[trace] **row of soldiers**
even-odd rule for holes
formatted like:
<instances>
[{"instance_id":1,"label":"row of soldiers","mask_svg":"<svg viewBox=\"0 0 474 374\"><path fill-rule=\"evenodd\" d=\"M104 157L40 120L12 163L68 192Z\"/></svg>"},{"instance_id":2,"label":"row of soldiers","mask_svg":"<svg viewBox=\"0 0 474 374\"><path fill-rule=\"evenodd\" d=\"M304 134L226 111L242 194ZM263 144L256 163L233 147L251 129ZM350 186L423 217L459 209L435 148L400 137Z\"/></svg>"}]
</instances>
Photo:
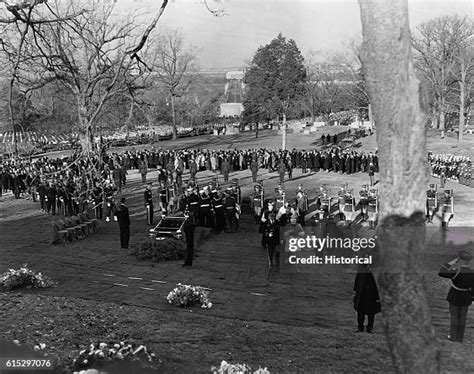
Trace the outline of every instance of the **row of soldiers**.
<instances>
[{"instance_id":1,"label":"row of soldiers","mask_svg":"<svg viewBox=\"0 0 474 374\"><path fill-rule=\"evenodd\" d=\"M223 190L215 179L206 185L200 187L194 179L190 179L180 192L175 182L168 181L168 183L160 182L158 189L158 197L159 209L162 215L169 215L176 214L178 211L185 212L197 227L203 227L212 228L215 233L219 233L225 230L227 232L236 232L239 227L239 220L241 212L241 204L242 200L240 187L237 180L233 180L230 186ZM152 187L150 183L144 193L144 198L147 215L147 223L153 226L154 202Z\"/></svg>"},{"instance_id":2,"label":"row of soldiers","mask_svg":"<svg viewBox=\"0 0 474 374\"><path fill-rule=\"evenodd\" d=\"M430 152L428 155L428 159L432 169L432 176L440 178L440 185L443 189L446 180L458 180L461 185L474 186L471 181L473 172L472 171L472 163L470 158L465 156L456 156L448 154L434 154Z\"/></svg>"},{"instance_id":3,"label":"row of soldiers","mask_svg":"<svg viewBox=\"0 0 474 374\"><path fill-rule=\"evenodd\" d=\"M250 197L250 201L255 220L257 224L261 224L263 218L263 223L270 212L276 212L276 218L283 227L293 215L297 216L297 221L303 226L305 226L305 218L309 211L310 205L315 205L316 209L313 216L315 220L326 221L331 215L333 206L337 206L339 219L349 226L356 220L357 216L361 216L362 221L368 220L370 228L375 229L376 224L378 217L378 193L376 189L371 188L367 185L363 185L359 193L359 200L357 203L352 190L346 185L341 186L335 197L331 195L331 191L323 186L320 187L315 196L312 203L310 204L307 190L300 184L297 188L293 198L289 198L287 193L281 183L276 187L275 192L276 196L275 199L266 199L262 183L257 183L254 187L254 192Z\"/></svg>"},{"instance_id":4,"label":"row of soldiers","mask_svg":"<svg viewBox=\"0 0 474 374\"><path fill-rule=\"evenodd\" d=\"M433 219L436 213L440 212L441 216L441 222L443 228L447 228L449 223L454 216L454 195L453 190L446 190L442 193L438 193L436 184L430 184L429 188L426 192L426 208L425 206L426 221L429 223L433 223Z\"/></svg>"}]
</instances>

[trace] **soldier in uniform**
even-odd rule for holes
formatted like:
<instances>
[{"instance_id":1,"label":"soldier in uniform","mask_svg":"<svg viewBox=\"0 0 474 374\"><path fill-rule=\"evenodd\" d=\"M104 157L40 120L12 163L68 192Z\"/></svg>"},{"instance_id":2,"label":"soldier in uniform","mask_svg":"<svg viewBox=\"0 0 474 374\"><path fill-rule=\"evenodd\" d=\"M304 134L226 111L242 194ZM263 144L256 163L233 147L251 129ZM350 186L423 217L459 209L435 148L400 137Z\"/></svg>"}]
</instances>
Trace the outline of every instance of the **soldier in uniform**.
<instances>
[{"instance_id":1,"label":"soldier in uniform","mask_svg":"<svg viewBox=\"0 0 474 374\"><path fill-rule=\"evenodd\" d=\"M43 212L45 211L47 203L46 204L47 198L46 193L47 189L46 184L43 178L41 178L40 183L38 187L38 191L40 203L40 207Z\"/></svg>"},{"instance_id":2,"label":"soldier in uniform","mask_svg":"<svg viewBox=\"0 0 474 374\"><path fill-rule=\"evenodd\" d=\"M237 179L233 179L231 184L232 190L232 192L237 204L241 205L241 189L240 187Z\"/></svg>"},{"instance_id":3,"label":"soldier in uniform","mask_svg":"<svg viewBox=\"0 0 474 374\"><path fill-rule=\"evenodd\" d=\"M56 205L57 191L56 187L51 180L47 189L47 208L46 208L48 215L51 211L52 215L56 215Z\"/></svg>"},{"instance_id":4,"label":"soldier in uniform","mask_svg":"<svg viewBox=\"0 0 474 374\"><path fill-rule=\"evenodd\" d=\"M232 233L236 232L237 228L236 205L237 203L234 197L232 192L232 188L228 188L226 191L224 203L226 214L226 225L227 227L226 232L230 232Z\"/></svg>"},{"instance_id":5,"label":"soldier in uniform","mask_svg":"<svg viewBox=\"0 0 474 374\"><path fill-rule=\"evenodd\" d=\"M441 199L442 209L442 226L443 228L447 228L450 221L454 216L454 209L453 194L452 190L444 190L444 195Z\"/></svg>"},{"instance_id":6,"label":"soldier in uniform","mask_svg":"<svg viewBox=\"0 0 474 374\"><path fill-rule=\"evenodd\" d=\"M153 200L151 188L152 187L151 183L149 183L146 188L144 192L144 203L146 208L147 224L148 225L152 225L153 223L153 217L154 213Z\"/></svg>"},{"instance_id":7,"label":"soldier in uniform","mask_svg":"<svg viewBox=\"0 0 474 374\"><path fill-rule=\"evenodd\" d=\"M166 211L170 214L175 212L176 198L178 190L176 183L177 182L174 182L173 178L169 177L167 183L166 187L167 189L167 207Z\"/></svg>"},{"instance_id":8,"label":"soldier in uniform","mask_svg":"<svg viewBox=\"0 0 474 374\"><path fill-rule=\"evenodd\" d=\"M158 189L158 195L159 207L161 212L166 215L167 214L168 202L168 189L167 189L165 181L161 180Z\"/></svg>"},{"instance_id":9,"label":"soldier in uniform","mask_svg":"<svg viewBox=\"0 0 474 374\"><path fill-rule=\"evenodd\" d=\"M435 187L435 184L431 184L429 185L430 189L426 191L426 218L427 222L432 223L433 218L438 206L437 195Z\"/></svg>"},{"instance_id":10,"label":"soldier in uniform","mask_svg":"<svg viewBox=\"0 0 474 374\"><path fill-rule=\"evenodd\" d=\"M363 185L361 191L360 189L359 194L360 198L359 203L361 217L361 221L365 221L367 213L368 201L367 202L368 196L368 187L367 185Z\"/></svg>"},{"instance_id":11,"label":"soldier in uniform","mask_svg":"<svg viewBox=\"0 0 474 374\"><path fill-rule=\"evenodd\" d=\"M203 227L209 228L213 226L211 219L212 218L211 213L211 198L208 192L208 188L207 186L202 190L200 192L199 204L198 213L198 226Z\"/></svg>"},{"instance_id":12,"label":"soldier in uniform","mask_svg":"<svg viewBox=\"0 0 474 374\"><path fill-rule=\"evenodd\" d=\"M186 257L183 267L191 267L193 262L194 254L194 235L196 223L195 221L195 217L190 211L186 210L184 212L184 217L186 218L183 229L185 234L187 251L186 249Z\"/></svg>"},{"instance_id":13,"label":"soldier in uniform","mask_svg":"<svg viewBox=\"0 0 474 374\"><path fill-rule=\"evenodd\" d=\"M264 233L264 226L268 219L270 213L277 213L277 211L275 208L275 204L273 200L269 200L267 203L266 207L263 209L261 214L260 221L259 233ZM265 247L263 234L262 236L262 246Z\"/></svg>"},{"instance_id":14,"label":"soldier in uniform","mask_svg":"<svg viewBox=\"0 0 474 374\"><path fill-rule=\"evenodd\" d=\"M367 208L369 225L371 229L375 229L377 220L378 218L378 199L377 192L374 188L369 191L368 200L368 206Z\"/></svg>"},{"instance_id":15,"label":"soldier in uniform","mask_svg":"<svg viewBox=\"0 0 474 374\"><path fill-rule=\"evenodd\" d=\"M331 202L331 198L329 195L328 191L324 190L321 195L319 199L320 199L320 219L323 220L327 220L329 217L332 204Z\"/></svg>"},{"instance_id":16,"label":"soldier in uniform","mask_svg":"<svg viewBox=\"0 0 474 374\"><path fill-rule=\"evenodd\" d=\"M186 209L189 210L189 214L193 216L194 218L194 222L197 223L199 207L199 200L198 191L196 187L191 188L187 190L189 195L187 196L186 203Z\"/></svg>"},{"instance_id":17,"label":"soldier in uniform","mask_svg":"<svg viewBox=\"0 0 474 374\"><path fill-rule=\"evenodd\" d=\"M340 222L345 220L344 209L345 201L346 189L346 185L342 185L339 190L337 196L338 194L338 208Z\"/></svg>"},{"instance_id":18,"label":"soldier in uniform","mask_svg":"<svg viewBox=\"0 0 474 374\"><path fill-rule=\"evenodd\" d=\"M213 190L212 203L212 207L214 214L214 231L218 234L224 230L226 224L226 220L224 202L222 194L219 190Z\"/></svg>"},{"instance_id":19,"label":"soldier in uniform","mask_svg":"<svg viewBox=\"0 0 474 374\"><path fill-rule=\"evenodd\" d=\"M106 222L110 222L110 219L115 209L114 194L114 186L107 179L107 184L104 189L105 200L106 206Z\"/></svg>"},{"instance_id":20,"label":"soldier in uniform","mask_svg":"<svg viewBox=\"0 0 474 374\"><path fill-rule=\"evenodd\" d=\"M277 195L275 201L275 208L277 212L280 208L285 207L286 197L286 193L283 188L281 184L278 184L277 188L276 189Z\"/></svg>"},{"instance_id":21,"label":"soldier in uniform","mask_svg":"<svg viewBox=\"0 0 474 374\"><path fill-rule=\"evenodd\" d=\"M308 208L308 204L307 199L304 192L300 190L297 193L296 201L296 205L298 217L298 222L301 226L305 227L305 215L307 214Z\"/></svg>"},{"instance_id":22,"label":"soldier in uniform","mask_svg":"<svg viewBox=\"0 0 474 374\"><path fill-rule=\"evenodd\" d=\"M251 208L254 213L255 220L256 224L259 224L260 220L260 218L264 203L264 196L263 189L261 184L256 184L254 187L254 193L250 198L250 200Z\"/></svg>"},{"instance_id":23,"label":"soldier in uniform","mask_svg":"<svg viewBox=\"0 0 474 374\"><path fill-rule=\"evenodd\" d=\"M344 209L345 223L350 227L356 215L355 203L355 199L353 196L352 191L347 190L344 197Z\"/></svg>"},{"instance_id":24,"label":"soldier in uniform","mask_svg":"<svg viewBox=\"0 0 474 374\"><path fill-rule=\"evenodd\" d=\"M263 244L267 250L269 262L269 269L275 267L279 267L279 255L278 246L280 242L280 226L276 220L276 216L274 212L271 212L268 217L268 220L265 222L263 232Z\"/></svg>"}]
</instances>

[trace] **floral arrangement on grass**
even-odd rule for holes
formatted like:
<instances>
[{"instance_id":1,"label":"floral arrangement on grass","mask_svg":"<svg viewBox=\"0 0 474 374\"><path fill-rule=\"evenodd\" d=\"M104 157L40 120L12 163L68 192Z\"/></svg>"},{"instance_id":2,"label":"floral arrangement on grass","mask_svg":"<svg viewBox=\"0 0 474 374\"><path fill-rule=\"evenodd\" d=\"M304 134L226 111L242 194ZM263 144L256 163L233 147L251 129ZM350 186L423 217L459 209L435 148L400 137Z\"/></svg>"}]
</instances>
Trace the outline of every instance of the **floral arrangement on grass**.
<instances>
[{"instance_id":1,"label":"floral arrangement on grass","mask_svg":"<svg viewBox=\"0 0 474 374\"><path fill-rule=\"evenodd\" d=\"M21 266L18 270L10 269L0 276L0 286L8 291L15 289L24 288L46 288L54 286L55 282L50 278L44 275L40 272L36 273L30 269L26 263L21 265Z\"/></svg>"},{"instance_id":2,"label":"floral arrangement on grass","mask_svg":"<svg viewBox=\"0 0 474 374\"><path fill-rule=\"evenodd\" d=\"M177 306L184 307L193 306L200 303L201 308L212 308L212 303L209 297L209 291L199 286L195 286L178 284L176 288L175 288L168 294L167 299L169 303Z\"/></svg>"},{"instance_id":3,"label":"floral arrangement on grass","mask_svg":"<svg viewBox=\"0 0 474 374\"><path fill-rule=\"evenodd\" d=\"M94 368L100 368L112 362L120 363L129 362L133 362L139 364L153 364L159 362L154 353L149 353L146 347L143 344L138 346L131 344L127 341L120 341L122 342L100 343L93 343L86 349L79 352L79 356L73 360L73 370L76 371Z\"/></svg>"},{"instance_id":4,"label":"floral arrangement on grass","mask_svg":"<svg viewBox=\"0 0 474 374\"><path fill-rule=\"evenodd\" d=\"M147 260L155 262L181 260L185 258L186 247L184 241L172 238L168 238L163 240L157 240L154 238L150 238L137 247L134 254L138 260Z\"/></svg>"},{"instance_id":5,"label":"floral arrangement on grass","mask_svg":"<svg viewBox=\"0 0 474 374\"><path fill-rule=\"evenodd\" d=\"M259 367L256 371L252 371L251 367L245 364L232 364L225 362L227 361L222 361L220 367L212 367L211 370L212 374L271 374L266 367L264 368Z\"/></svg>"}]
</instances>

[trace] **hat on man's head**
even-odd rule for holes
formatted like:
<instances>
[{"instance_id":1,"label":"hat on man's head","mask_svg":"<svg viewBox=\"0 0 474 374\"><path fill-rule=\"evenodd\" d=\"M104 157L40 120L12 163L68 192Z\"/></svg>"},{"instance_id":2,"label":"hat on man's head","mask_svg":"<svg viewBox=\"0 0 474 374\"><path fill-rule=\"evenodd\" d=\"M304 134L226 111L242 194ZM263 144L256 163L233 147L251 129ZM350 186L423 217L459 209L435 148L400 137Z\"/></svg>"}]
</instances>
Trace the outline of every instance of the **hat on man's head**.
<instances>
[{"instance_id":1,"label":"hat on man's head","mask_svg":"<svg viewBox=\"0 0 474 374\"><path fill-rule=\"evenodd\" d=\"M444 192L445 194L449 194L452 192L449 190L445 190Z\"/></svg>"},{"instance_id":2,"label":"hat on man's head","mask_svg":"<svg viewBox=\"0 0 474 374\"><path fill-rule=\"evenodd\" d=\"M430 188L434 188L435 186L435 184L430 184L429 186Z\"/></svg>"},{"instance_id":3,"label":"hat on man's head","mask_svg":"<svg viewBox=\"0 0 474 374\"><path fill-rule=\"evenodd\" d=\"M458 252L458 257L462 260L466 261L470 261L472 258L472 257L471 253L465 250L462 250Z\"/></svg>"}]
</instances>

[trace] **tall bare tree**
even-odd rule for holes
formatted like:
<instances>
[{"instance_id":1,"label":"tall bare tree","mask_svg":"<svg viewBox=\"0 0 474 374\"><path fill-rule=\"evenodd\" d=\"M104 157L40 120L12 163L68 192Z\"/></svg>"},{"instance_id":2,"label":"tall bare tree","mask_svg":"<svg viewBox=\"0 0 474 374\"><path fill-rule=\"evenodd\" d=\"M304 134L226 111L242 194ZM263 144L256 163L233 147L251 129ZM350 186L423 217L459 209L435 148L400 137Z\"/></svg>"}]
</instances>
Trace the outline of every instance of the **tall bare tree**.
<instances>
[{"instance_id":1,"label":"tall bare tree","mask_svg":"<svg viewBox=\"0 0 474 374\"><path fill-rule=\"evenodd\" d=\"M21 60L28 56L28 63L45 81L54 80L59 82L75 96L78 114L82 148L84 153L90 153L93 149L93 138L97 120L107 101L112 97L128 89L125 83L131 76L131 71L141 71L143 63L139 55L166 8L169 0L163 0L146 27L139 27L136 19L133 15L126 19L115 14L116 1L82 0L73 0L66 3L58 0L49 2L30 0L29 6L25 8L21 5L24 1L19 2L20 6L13 8L7 5L6 9L13 17L0 21L4 23L21 22L25 24L24 29L31 32L22 32L24 46L24 51L15 55ZM56 22L49 22L51 17Z\"/></svg>"},{"instance_id":2,"label":"tall bare tree","mask_svg":"<svg viewBox=\"0 0 474 374\"><path fill-rule=\"evenodd\" d=\"M156 77L159 83L166 92L169 100L172 118L173 139L177 139L176 99L184 94L192 83L197 69L197 60L194 48L186 46L184 39L180 32L176 30L169 30L158 39L155 46L156 57L152 70L156 73Z\"/></svg>"},{"instance_id":3,"label":"tall bare tree","mask_svg":"<svg viewBox=\"0 0 474 374\"><path fill-rule=\"evenodd\" d=\"M359 0L361 14L363 37L362 59L365 77L372 105L377 132L380 170L380 223L377 234L380 259L376 273L384 317L384 328L395 369L399 373L440 373L439 354L423 282L421 257L425 244L424 197L428 176L428 167L426 157L426 116L424 112L424 105L420 102L419 83L412 64L412 53L407 0Z\"/></svg>"},{"instance_id":4,"label":"tall bare tree","mask_svg":"<svg viewBox=\"0 0 474 374\"><path fill-rule=\"evenodd\" d=\"M458 139L458 146L463 142L464 131L466 119L465 115L467 104L470 100L470 97L472 86L474 79L474 37L473 33L474 29L472 21L468 20L466 26L469 35L464 38L459 45L456 55L456 59L457 65L454 72L454 76L459 84L459 116Z\"/></svg>"},{"instance_id":5,"label":"tall bare tree","mask_svg":"<svg viewBox=\"0 0 474 374\"><path fill-rule=\"evenodd\" d=\"M470 34L468 17L462 18L456 15L449 16L444 16L429 20L417 27L417 32L412 39L412 45L415 51L415 60L417 69L421 73L421 77L427 81L430 89L434 94L433 112L437 125L440 130L445 130L446 115L450 108L449 97L453 92L456 87L455 83L456 79L453 74L458 63L458 54L460 47Z\"/></svg>"}]
</instances>

